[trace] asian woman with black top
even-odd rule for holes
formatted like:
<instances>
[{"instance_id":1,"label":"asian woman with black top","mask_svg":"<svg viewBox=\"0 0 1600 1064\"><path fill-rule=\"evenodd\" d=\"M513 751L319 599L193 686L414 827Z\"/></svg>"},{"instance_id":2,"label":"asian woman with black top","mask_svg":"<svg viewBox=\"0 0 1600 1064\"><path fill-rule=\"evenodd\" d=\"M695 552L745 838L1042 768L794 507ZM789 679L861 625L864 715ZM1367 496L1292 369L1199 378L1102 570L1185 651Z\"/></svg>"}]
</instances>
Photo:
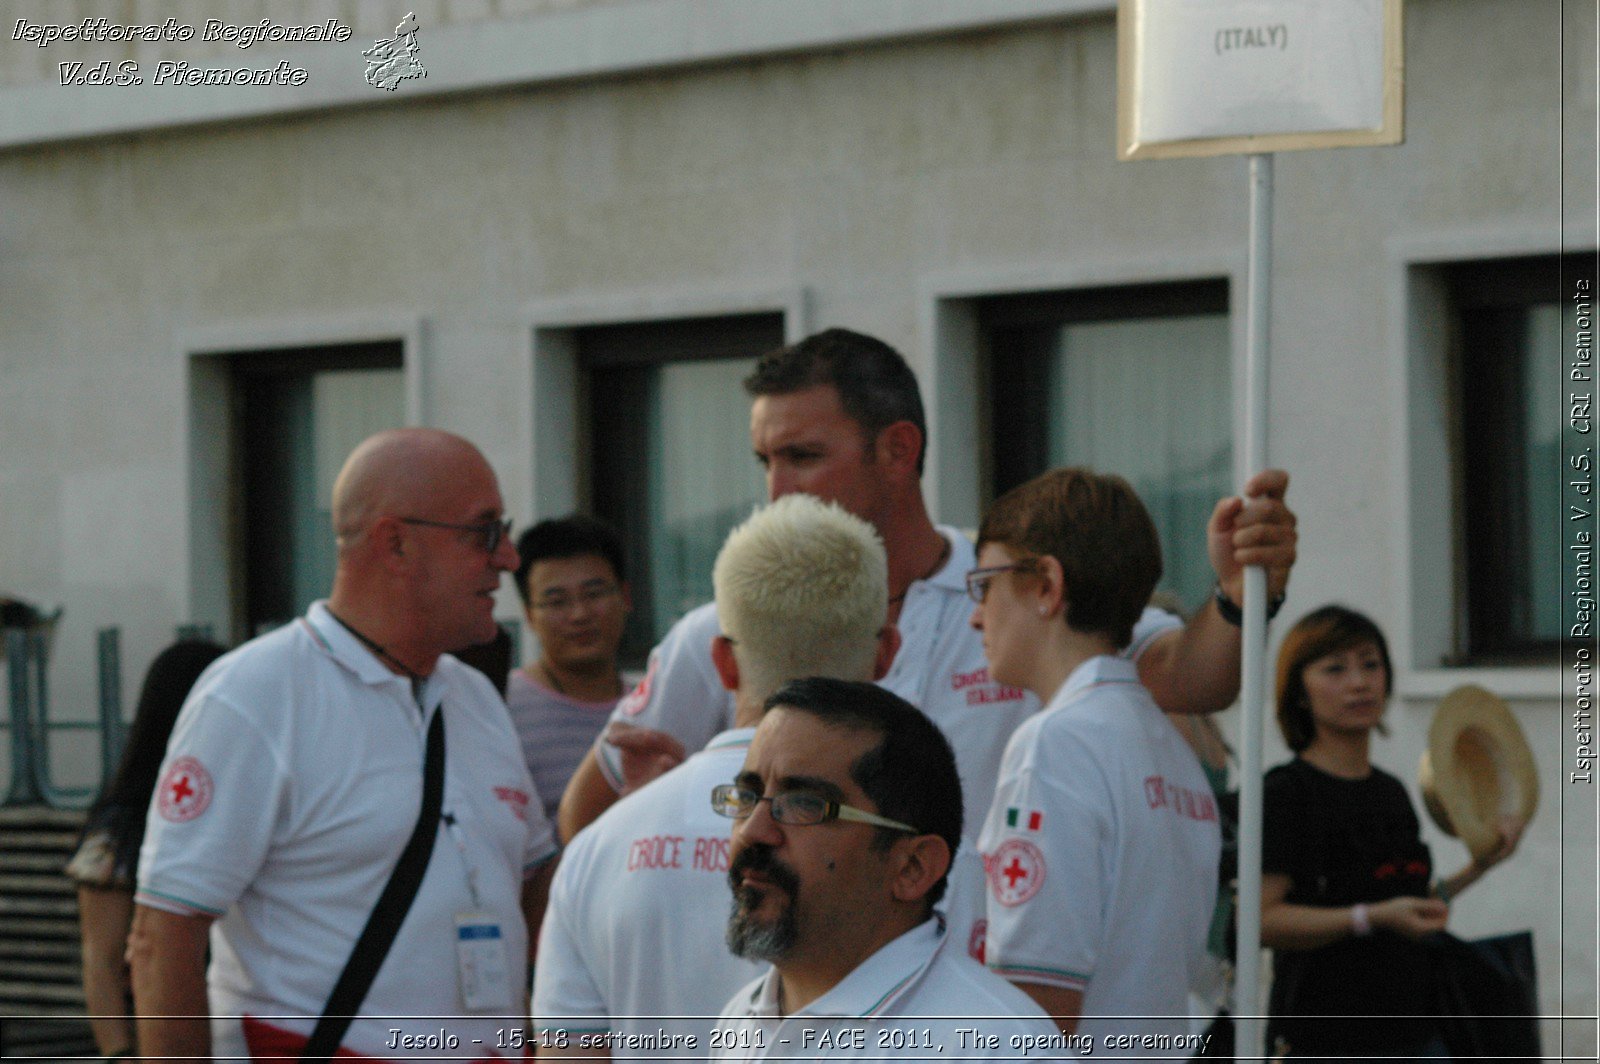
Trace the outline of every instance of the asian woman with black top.
<instances>
[{"instance_id":1,"label":"asian woman with black top","mask_svg":"<svg viewBox=\"0 0 1600 1064\"><path fill-rule=\"evenodd\" d=\"M1504 822L1500 849L1435 884L1430 851L1421 839L1419 822L1402 782L1370 762L1371 734L1379 732L1393 682L1385 636L1369 618L1341 606L1325 606L1304 617L1285 638L1278 661L1277 720L1295 759L1270 771L1265 779L1262 869L1262 944L1275 950L1268 1049L1295 1057L1317 1056L1410 1059L1448 1056L1436 1015L1443 1011L1436 957L1426 941L1447 926L1450 900L1515 850L1521 823Z\"/></svg>"}]
</instances>

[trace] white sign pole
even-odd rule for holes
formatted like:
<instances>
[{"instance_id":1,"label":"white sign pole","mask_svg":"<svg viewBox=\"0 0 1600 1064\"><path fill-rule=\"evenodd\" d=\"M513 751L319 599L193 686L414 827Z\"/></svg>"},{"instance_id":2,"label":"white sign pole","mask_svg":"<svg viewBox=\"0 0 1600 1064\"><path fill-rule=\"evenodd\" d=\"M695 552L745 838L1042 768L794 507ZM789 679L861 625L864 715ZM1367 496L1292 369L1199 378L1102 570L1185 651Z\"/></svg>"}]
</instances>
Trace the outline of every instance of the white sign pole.
<instances>
[{"instance_id":1,"label":"white sign pole","mask_svg":"<svg viewBox=\"0 0 1600 1064\"><path fill-rule=\"evenodd\" d=\"M1264 695L1267 585L1265 569L1254 565L1245 571L1242 643L1242 697L1238 868L1237 959L1235 994L1236 1030L1236 1060L1263 1060L1265 1027L1260 1000L1260 937ZM1273 155L1252 153L1249 158L1249 222L1250 244L1247 277L1245 476L1267 467L1268 379L1270 340Z\"/></svg>"},{"instance_id":2,"label":"white sign pole","mask_svg":"<svg viewBox=\"0 0 1600 1064\"><path fill-rule=\"evenodd\" d=\"M1118 157L1125 160L1248 154L1250 214L1245 382L1245 477L1268 467L1267 434L1271 253L1272 151L1398 144L1403 138L1403 0L1118 0ZM1265 1060L1265 1021L1260 990L1261 861L1267 576L1261 567L1245 571L1242 633L1237 957L1234 1003L1237 1060Z\"/></svg>"}]
</instances>

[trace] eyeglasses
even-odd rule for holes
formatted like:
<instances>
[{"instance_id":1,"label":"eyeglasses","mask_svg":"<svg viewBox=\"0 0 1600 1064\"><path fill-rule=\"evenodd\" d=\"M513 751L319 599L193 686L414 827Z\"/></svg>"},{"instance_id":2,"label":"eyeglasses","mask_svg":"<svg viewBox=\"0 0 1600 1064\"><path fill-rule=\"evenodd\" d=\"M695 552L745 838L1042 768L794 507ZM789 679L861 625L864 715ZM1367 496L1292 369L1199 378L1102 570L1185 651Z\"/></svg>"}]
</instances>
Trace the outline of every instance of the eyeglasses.
<instances>
[{"instance_id":1,"label":"eyeglasses","mask_svg":"<svg viewBox=\"0 0 1600 1064\"><path fill-rule=\"evenodd\" d=\"M965 579L967 594L975 603L980 605L985 601L990 584L995 577L1006 572L1024 572L1033 569L1035 565L1035 559L1025 559L1021 561L1006 565L973 569L967 573Z\"/></svg>"},{"instance_id":2,"label":"eyeglasses","mask_svg":"<svg viewBox=\"0 0 1600 1064\"><path fill-rule=\"evenodd\" d=\"M532 606L536 611L557 614L569 612L578 604L593 607L617 595L620 589L615 583L596 586L580 587L575 596L561 592L543 596L533 602Z\"/></svg>"},{"instance_id":3,"label":"eyeglasses","mask_svg":"<svg viewBox=\"0 0 1600 1064\"><path fill-rule=\"evenodd\" d=\"M407 524L447 529L475 533L479 538L479 546L488 554L494 554L502 542L509 538L512 526L512 518L495 519L472 525L443 522L425 519L399 517L402 523Z\"/></svg>"},{"instance_id":4,"label":"eyeglasses","mask_svg":"<svg viewBox=\"0 0 1600 1064\"><path fill-rule=\"evenodd\" d=\"M821 824L835 819L856 822L916 834L921 833L912 826L827 799L817 794L803 791L790 791L766 797L735 783L715 786L710 794L713 811L729 819L742 820L752 816L760 802L770 802L772 820L787 826L807 826Z\"/></svg>"}]
</instances>

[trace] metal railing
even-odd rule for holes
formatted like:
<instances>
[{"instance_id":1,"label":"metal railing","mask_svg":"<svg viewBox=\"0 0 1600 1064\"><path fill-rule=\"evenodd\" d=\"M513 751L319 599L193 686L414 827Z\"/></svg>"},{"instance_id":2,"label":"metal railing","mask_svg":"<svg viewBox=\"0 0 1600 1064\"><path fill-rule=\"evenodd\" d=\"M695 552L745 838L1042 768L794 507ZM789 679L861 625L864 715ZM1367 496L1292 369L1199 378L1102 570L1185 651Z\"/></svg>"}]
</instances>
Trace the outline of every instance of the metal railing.
<instances>
[{"instance_id":1,"label":"metal railing","mask_svg":"<svg viewBox=\"0 0 1600 1064\"><path fill-rule=\"evenodd\" d=\"M97 632L98 714L94 720L51 720L48 677L50 635L45 627L5 628L4 650L8 680L8 714L0 720L0 731L10 735L10 786L0 806L43 805L65 809L86 808L101 785L114 772L127 738L128 727L123 718L121 699L120 628L110 627ZM94 785L70 787L57 785L52 778L50 750L53 734L89 730L99 735L100 759L99 779ZM181 625L176 628L177 638L212 638L210 625Z\"/></svg>"},{"instance_id":2,"label":"metal railing","mask_svg":"<svg viewBox=\"0 0 1600 1064\"><path fill-rule=\"evenodd\" d=\"M46 804L58 808L81 808L93 798L93 788L55 786L50 775L50 740L53 731L100 729L104 735L103 721L49 721L48 716L48 640L45 632L37 629L9 629L5 633L10 712L8 721L11 743L11 783L4 805Z\"/></svg>"}]
</instances>

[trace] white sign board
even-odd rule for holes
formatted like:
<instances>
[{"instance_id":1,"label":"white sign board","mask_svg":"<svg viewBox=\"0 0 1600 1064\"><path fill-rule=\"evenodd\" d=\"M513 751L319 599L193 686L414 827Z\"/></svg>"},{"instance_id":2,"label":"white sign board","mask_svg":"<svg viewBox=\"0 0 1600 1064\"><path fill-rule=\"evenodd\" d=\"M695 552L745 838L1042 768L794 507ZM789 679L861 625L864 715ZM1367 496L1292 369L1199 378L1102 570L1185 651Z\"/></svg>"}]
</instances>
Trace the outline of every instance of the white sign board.
<instances>
[{"instance_id":1,"label":"white sign board","mask_svg":"<svg viewBox=\"0 0 1600 1064\"><path fill-rule=\"evenodd\" d=\"M1402 0L1119 0L1119 159L1251 153L1313 148L1393 144L1402 140Z\"/></svg>"}]
</instances>

